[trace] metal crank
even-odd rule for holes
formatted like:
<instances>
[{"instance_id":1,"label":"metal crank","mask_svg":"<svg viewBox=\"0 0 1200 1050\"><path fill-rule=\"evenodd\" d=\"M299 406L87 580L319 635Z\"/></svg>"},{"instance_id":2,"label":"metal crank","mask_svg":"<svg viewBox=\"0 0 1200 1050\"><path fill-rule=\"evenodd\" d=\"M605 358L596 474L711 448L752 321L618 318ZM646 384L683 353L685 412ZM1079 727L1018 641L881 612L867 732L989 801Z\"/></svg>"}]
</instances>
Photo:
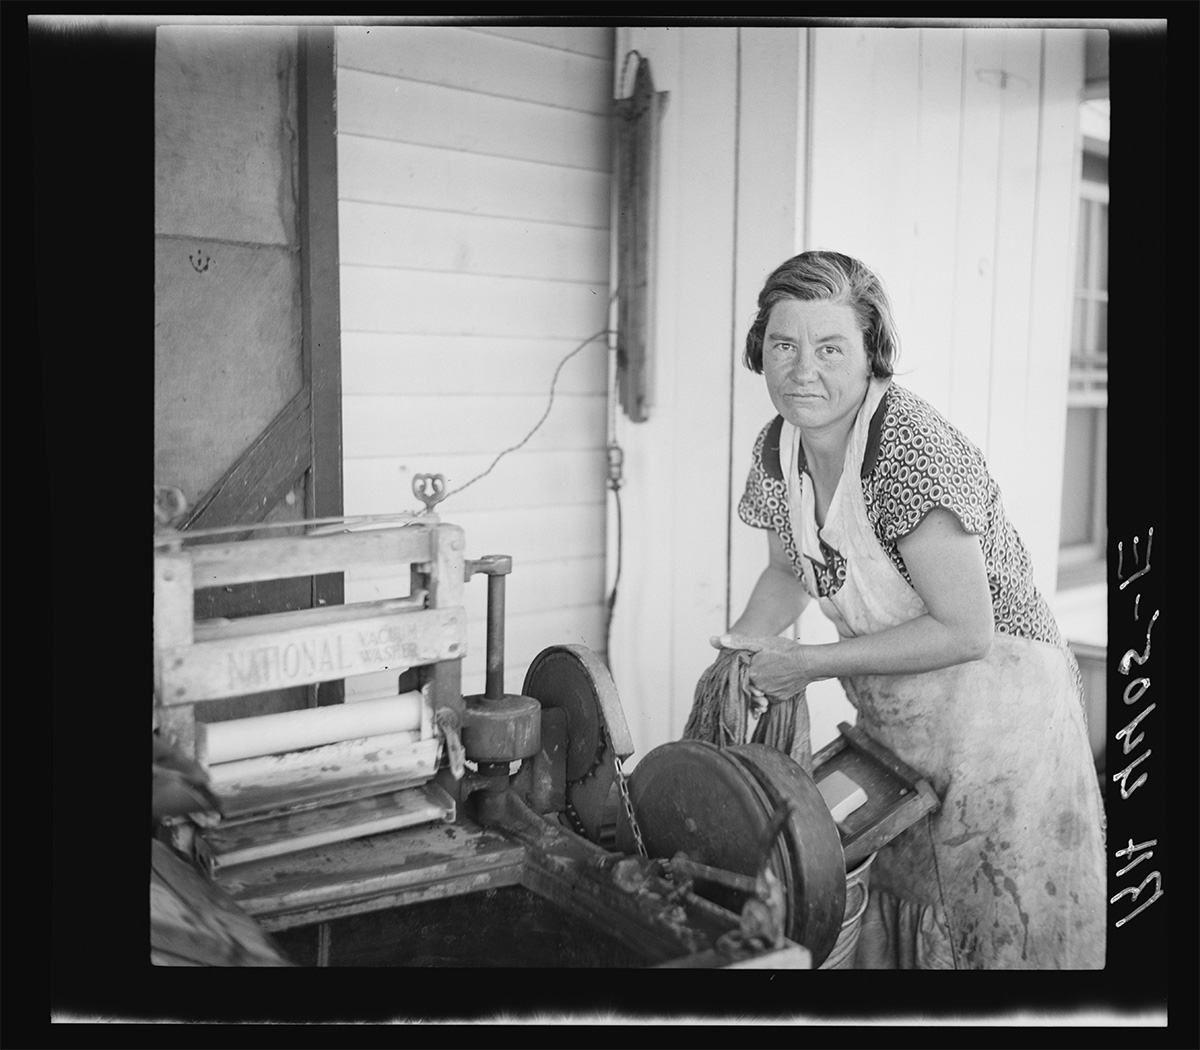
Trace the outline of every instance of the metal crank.
<instances>
[{"instance_id":1,"label":"metal crank","mask_svg":"<svg viewBox=\"0 0 1200 1050\"><path fill-rule=\"evenodd\" d=\"M786 902L782 883L771 869L772 855L777 841L793 815L794 805L786 800L778 808L763 836L759 852L761 859L755 877L695 862L684 852L678 852L665 866L668 876L674 881L699 879L715 883L749 896L742 910L739 928L726 934L718 940L716 948L724 954L782 947L785 941Z\"/></svg>"}]
</instances>

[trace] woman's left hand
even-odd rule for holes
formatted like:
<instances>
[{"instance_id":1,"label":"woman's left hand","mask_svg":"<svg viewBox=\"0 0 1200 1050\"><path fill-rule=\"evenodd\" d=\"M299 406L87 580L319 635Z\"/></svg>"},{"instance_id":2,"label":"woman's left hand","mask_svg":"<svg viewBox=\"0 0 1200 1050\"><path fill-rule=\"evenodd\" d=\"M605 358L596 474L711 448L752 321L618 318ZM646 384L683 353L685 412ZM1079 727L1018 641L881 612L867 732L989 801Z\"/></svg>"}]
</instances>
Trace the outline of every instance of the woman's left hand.
<instances>
[{"instance_id":1,"label":"woman's left hand","mask_svg":"<svg viewBox=\"0 0 1200 1050\"><path fill-rule=\"evenodd\" d=\"M737 634L727 634L711 638L710 642L715 648L738 649L754 653L750 665L750 682L752 690L777 700L790 700L818 678L812 674L805 655L805 647L791 640L775 637L759 637Z\"/></svg>"}]
</instances>

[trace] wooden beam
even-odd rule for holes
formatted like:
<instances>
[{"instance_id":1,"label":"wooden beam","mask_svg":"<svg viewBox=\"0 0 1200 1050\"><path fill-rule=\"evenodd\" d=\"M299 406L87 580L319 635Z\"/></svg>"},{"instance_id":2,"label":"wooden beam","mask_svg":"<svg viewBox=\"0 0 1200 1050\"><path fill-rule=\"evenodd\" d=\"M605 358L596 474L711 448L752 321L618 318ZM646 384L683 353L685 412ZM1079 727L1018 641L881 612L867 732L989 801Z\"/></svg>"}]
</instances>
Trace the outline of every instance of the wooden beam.
<instances>
[{"instance_id":1,"label":"wooden beam","mask_svg":"<svg viewBox=\"0 0 1200 1050\"><path fill-rule=\"evenodd\" d=\"M306 385L277 415L268 426L196 505L183 524L182 529L200 529L261 521L292 488L311 464L310 392Z\"/></svg>"},{"instance_id":2,"label":"wooden beam","mask_svg":"<svg viewBox=\"0 0 1200 1050\"><path fill-rule=\"evenodd\" d=\"M300 625L248 637L225 637L193 644L158 648L162 705L186 704L332 680L345 676L392 670L398 675L405 668L448 660L456 667L466 649L466 616L461 606L378 614L373 602L362 607L368 615L353 620L314 625L304 618ZM303 611L272 616L274 622L289 622Z\"/></svg>"},{"instance_id":3,"label":"wooden beam","mask_svg":"<svg viewBox=\"0 0 1200 1050\"><path fill-rule=\"evenodd\" d=\"M336 71L333 29L324 27L300 30L298 77L299 167L299 229L301 248L301 301L304 374L311 391L312 469L306 491L306 514L311 517L328 517L343 514L340 317L336 119L335 105ZM344 600L344 577L339 573L313 577L313 607L341 604ZM343 681L317 684L315 700L318 705L342 702L345 693Z\"/></svg>"},{"instance_id":4,"label":"wooden beam","mask_svg":"<svg viewBox=\"0 0 1200 1050\"><path fill-rule=\"evenodd\" d=\"M436 821L453 821L455 805L448 795L432 785L421 785L298 812L287 812L261 820L233 826L210 829L205 836L215 870L317 847Z\"/></svg>"},{"instance_id":5,"label":"wooden beam","mask_svg":"<svg viewBox=\"0 0 1200 1050\"><path fill-rule=\"evenodd\" d=\"M408 526L315 536L254 539L238 543L212 544L189 548L187 554L193 560L195 588L208 588L324 573L339 573L347 568L365 565L402 565L429 561L434 555L434 532L427 526ZM461 588L462 566L457 570Z\"/></svg>"},{"instance_id":6,"label":"wooden beam","mask_svg":"<svg viewBox=\"0 0 1200 1050\"><path fill-rule=\"evenodd\" d=\"M525 848L501 833L466 823L449 826L437 823L253 862L224 870L218 882L247 913L259 919L265 929L279 929L400 906L478 890L519 884Z\"/></svg>"},{"instance_id":7,"label":"wooden beam","mask_svg":"<svg viewBox=\"0 0 1200 1050\"><path fill-rule=\"evenodd\" d=\"M299 121L299 227L301 254L301 302L304 375L312 389L311 409L315 480L310 490L311 516L322 517L342 514L340 306L336 121L334 102L336 72L333 30L329 28L302 29L300 36L298 117Z\"/></svg>"}]
</instances>

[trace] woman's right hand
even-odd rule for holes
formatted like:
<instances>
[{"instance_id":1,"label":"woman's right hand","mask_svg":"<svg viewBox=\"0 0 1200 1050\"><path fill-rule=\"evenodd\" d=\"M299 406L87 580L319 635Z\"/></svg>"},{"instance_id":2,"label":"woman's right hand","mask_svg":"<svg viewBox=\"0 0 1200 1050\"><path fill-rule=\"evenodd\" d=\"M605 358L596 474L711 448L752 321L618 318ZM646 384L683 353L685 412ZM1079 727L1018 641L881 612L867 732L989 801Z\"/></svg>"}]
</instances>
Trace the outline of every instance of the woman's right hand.
<instances>
[{"instance_id":1,"label":"woman's right hand","mask_svg":"<svg viewBox=\"0 0 1200 1050\"><path fill-rule=\"evenodd\" d=\"M764 692L748 681L746 685L749 695L749 702L752 715L756 718L761 717L769 705L769 700ZM722 644L722 638L729 636L715 636L710 638L710 644L720 650L738 648L735 646L727 646Z\"/></svg>"},{"instance_id":2,"label":"woman's right hand","mask_svg":"<svg viewBox=\"0 0 1200 1050\"><path fill-rule=\"evenodd\" d=\"M788 700L801 692L818 676L808 673L805 647L794 641L778 637L758 637L732 633L710 638L710 643L715 647L749 651L755 655L751 658L749 685L752 695L758 695L767 700Z\"/></svg>"}]
</instances>

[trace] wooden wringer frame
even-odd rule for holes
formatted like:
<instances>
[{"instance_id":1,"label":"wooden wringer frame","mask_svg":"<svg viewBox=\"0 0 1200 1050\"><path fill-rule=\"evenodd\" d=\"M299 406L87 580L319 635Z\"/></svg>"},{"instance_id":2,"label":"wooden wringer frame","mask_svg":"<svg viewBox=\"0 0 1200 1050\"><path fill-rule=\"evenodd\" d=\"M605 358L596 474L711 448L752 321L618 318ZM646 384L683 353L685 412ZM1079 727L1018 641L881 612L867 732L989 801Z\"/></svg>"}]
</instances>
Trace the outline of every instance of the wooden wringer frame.
<instances>
[{"instance_id":1,"label":"wooden wringer frame","mask_svg":"<svg viewBox=\"0 0 1200 1050\"><path fill-rule=\"evenodd\" d=\"M197 830L194 842L181 841L215 878L248 865L404 827L456 819L456 797L435 782L438 763L448 731L455 745L462 725L461 659L466 650L464 538L459 527L415 517L357 531L312 529L309 534L181 546L186 534L156 539L154 601L156 719L162 732L207 769L224 810L220 823ZM194 620L194 595L198 589L342 572L359 566L411 565L412 587L408 597L221 620ZM416 668L416 688L393 696L224 721L204 722L202 712L205 702L387 670L401 671ZM178 824L179 835L190 836L186 823Z\"/></svg>"},{"instance_id":2,"label":"wooden wringer frame","mask_svg":"<svg viewBox=\"0 0 1200 1050\"><path fill-rule=\"evenodd\" d=\"M466 560L463 530L431 514L442 487L417 479L413 488L428 506L418 516L302 524L307 534L234 539L173 533L156 537L154 567L155 718L157 730L206 769L223 807L220 819L175 819L172 843L265 931L318 926L327 961L330 921L366 912L400 909L484 890L521 887L577 924L603 932L642 966L806 966L811 956L779 930L767 939L742 937L740 916L671 881L660 859L614 851L614 801L625 784L620 762L634 751L613 682L601 658L582 645L549 646L534 659L519 695L504 694L504 582L512 567L506 555ZM280 579L409 565L409 596L222 620L195 619L195 591ZM397 673L396 695L223 721L205 721L203 706L211 701L384 671ZM460 665L469 645L463 587L476 573L488 576L486 689L482 696L463 697Z\"/></svg>"},{"instance_id":3,"label":"wooden wringer frame","mask_svg":"<svg viewBox=\"0 0 1200 1050\"><path fill-rule=\"evenodd\" d=\"M508 556L466 560L463 530L432 515L442 479L419 476L413 484L427 511L413 516L301 523L307 534L239 539L171 532L154 540L155 725L178 749L204 766L223 807L220 819L175 819L172 843L265 931L317 926L326 962L332 920L386 910L426 929L421 910L451 898L512 887L560 913L586 944L608 939L612 961L577 965L805 968L820 965L842 935L848 867L914 823L937 802L916 775L845 726L842 741L819 755L817 766L849 771L874 802L838 825L813 780L790 759L757 743L723 750L685 740L655 748L626 779L621 763L635 750L613 682L603 661L585 645L552 645L534 657L519 695L504 693L505 580L513 566ZM232 619L195 619L195 593L200 589L408 565L411 583L408 596ZM395 695L223 721L202 718L206 702L384 671L397 674ZM463 588L474 575L487 575L486 691L463 697L460 668L469 643Z\"/></svg>"}]
</instances>

